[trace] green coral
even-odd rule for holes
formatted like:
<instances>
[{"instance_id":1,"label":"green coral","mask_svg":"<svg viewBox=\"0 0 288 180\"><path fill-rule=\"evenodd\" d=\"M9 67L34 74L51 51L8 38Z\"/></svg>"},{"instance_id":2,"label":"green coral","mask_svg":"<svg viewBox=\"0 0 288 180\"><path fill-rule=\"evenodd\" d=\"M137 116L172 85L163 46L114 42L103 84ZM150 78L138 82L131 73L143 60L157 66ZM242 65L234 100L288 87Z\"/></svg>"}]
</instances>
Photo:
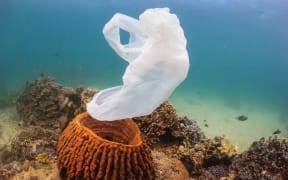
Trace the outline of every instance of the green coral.
<instances>
[{"instance_id":1,"label":"green coral","mask_svg":"<svg viewBox=\"0 0 288 180\"><path fill-rule=\"evenodd\" d=\"M220 139L220 146L217 147L217 149L220 153L229 157L230 158L234 157L237 153L237 149L235 145L231 144L228 139L224 134Z\"/></svg>"},{"instance_id":2,"label":"green coral","mask_svg":"<svg viewBox=\"0 0 288 180\"><path fill-rule=\"evenodd\" d=\"M35 158L37 162L44 164L48 164L50 162L49 157L49 155L47 153L43 152L44 153L40 153L35 157L37 158Z\"/></svg>"}]
</instances>

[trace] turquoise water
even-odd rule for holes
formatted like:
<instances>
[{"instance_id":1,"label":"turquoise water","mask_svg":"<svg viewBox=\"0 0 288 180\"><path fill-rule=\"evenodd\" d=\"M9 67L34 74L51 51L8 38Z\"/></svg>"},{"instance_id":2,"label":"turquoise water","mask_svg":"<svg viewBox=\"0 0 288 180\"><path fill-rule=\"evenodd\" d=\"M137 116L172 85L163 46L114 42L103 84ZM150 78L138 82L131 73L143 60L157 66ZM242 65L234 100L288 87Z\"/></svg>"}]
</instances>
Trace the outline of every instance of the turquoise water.
<instances>
[{"instance_id":1,"label":"turquoise water","mask_svg":"<svg viewBox=\"0 0 288 180\"><path fill-rule=\"evenodd\" d=\"M215 98L227 107L245 114L246 106L253 104L254 110L261 109L262 115L266 110L270 110L277 114L272 122L283 122L283 127L287 126L288 132L288 108L288 81L287 77L288 59L288 0L273 1L263 0L244 0L218 1L200 0L191 2L187 0L177 1L124 1L68 0L57 1L45 0L0 0L0 93L5 94L20 91L26 81L36 79L41 72L55 77L61 83L75 87L81 85L100 88L105 88L121 84L121 77L127 64L116 55L106 42L102 34L102 29L105 23L117 12L123 13L135 17L142 13L146 8L169 7L179 18L187 39L191 66L188 78L176 91L171 98L179 112L186 114L193 112L193 107L205 100Z\"/></svg>"}]
</instances>

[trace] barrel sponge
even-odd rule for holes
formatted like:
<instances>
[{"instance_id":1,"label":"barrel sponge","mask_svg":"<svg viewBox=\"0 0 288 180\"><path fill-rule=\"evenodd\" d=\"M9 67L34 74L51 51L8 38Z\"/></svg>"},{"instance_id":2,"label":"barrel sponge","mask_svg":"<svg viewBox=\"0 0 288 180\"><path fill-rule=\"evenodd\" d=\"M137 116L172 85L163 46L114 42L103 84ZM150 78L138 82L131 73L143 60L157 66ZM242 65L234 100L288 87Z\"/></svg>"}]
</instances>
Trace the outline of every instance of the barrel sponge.
<instances>
[{"instance_id":1,"label":"barrel sponge","mask_svg":"<svg viewBox=\"0 0 288 180\"><path fill-rule=\"evenodd\" d=\"M66 179L105 179L109 180L120 179L154 179L154 166L151 151L143 141L139 128L131 119L127 119L115 121L99 121L92 118L85 112L77 116L60 135L57 145L58 166L60 170L60 176Z\"/></svg>"}]
</instances>

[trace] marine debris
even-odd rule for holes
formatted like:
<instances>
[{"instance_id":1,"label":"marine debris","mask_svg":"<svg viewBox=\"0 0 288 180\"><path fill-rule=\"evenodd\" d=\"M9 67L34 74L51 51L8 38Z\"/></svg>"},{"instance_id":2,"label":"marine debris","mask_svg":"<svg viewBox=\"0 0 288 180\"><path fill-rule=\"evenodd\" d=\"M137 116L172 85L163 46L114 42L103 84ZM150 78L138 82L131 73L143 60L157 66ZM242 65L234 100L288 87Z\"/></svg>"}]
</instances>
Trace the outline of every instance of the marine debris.
<instances>
[{"instance_id":1,"label":"marine debris","mask_svg":"<svg viewBox=\"0 0 288 180\"><path fill-rule=\"evenodd\" d=\"M155 178L153 161L151 151L147 145L143 142L140 131L136 124L131 119L127 119L115 121L99 121L92 118L86 112L77 116L62 133L59 138L57 145L58 166L60 170L61 177L67 179L119 179L143 179L147 180Z\"/></svg>"}]
</instances>

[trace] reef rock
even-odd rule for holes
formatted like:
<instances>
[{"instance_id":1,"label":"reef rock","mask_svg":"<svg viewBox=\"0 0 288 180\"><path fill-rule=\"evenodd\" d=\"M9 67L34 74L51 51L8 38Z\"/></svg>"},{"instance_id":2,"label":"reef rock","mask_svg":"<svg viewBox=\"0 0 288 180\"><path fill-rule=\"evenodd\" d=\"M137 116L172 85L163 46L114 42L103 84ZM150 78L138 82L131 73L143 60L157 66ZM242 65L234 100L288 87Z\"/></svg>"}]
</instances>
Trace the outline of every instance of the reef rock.
<instances>
[{"instance_id":1,"label":"reef rock","mask_svg":"<svg viewBox=\"0 0 288 180\"><path fill-rule=\"evenodd\" d=\"M252 180L256 179L281 180L288 179L288 140L280 138L277 136L273 136L266 140L262 138L258 141L253 143L249 149L249 150L244 152L235 158L234 159L231 166L232 171L234 171L235 177L236 180Z\"/></svg>"},{"instance_id":2,"label":"reef rock","mask_svg":"<svg viewBox=\"0 0 288 180\"><path fill-rule=\"evenodd\" d=\"M169 157L162 152L154 151L152 151L153 158L155 163L155 176L157 180L189 180L189 174L185 167L179 159Z\"/></svg>"}]
</instances>

